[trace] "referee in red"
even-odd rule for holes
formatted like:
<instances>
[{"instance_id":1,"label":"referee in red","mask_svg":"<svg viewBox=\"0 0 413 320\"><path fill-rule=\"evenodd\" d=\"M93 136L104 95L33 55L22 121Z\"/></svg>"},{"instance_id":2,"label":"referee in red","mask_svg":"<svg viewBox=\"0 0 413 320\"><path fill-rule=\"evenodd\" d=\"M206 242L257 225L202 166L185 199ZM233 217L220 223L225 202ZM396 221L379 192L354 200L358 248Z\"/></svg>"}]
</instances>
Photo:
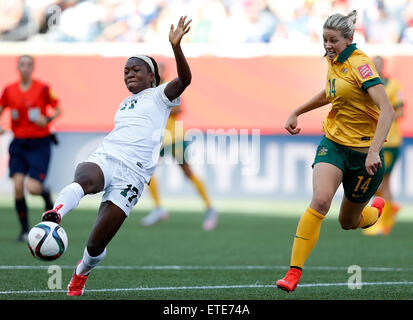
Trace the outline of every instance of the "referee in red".
<instances>
[{"instance_id":1,"label":"referee in red","mask_svg":"<svg viewBox=\"0 0 413 320\"><path fill-rule=\"evenodd\" d=\"M45 188L43 183L46 178L51 152L51 142L56 141L51 134L49 128L50 122L60 115L60 109L58 105L58 100L48 85L32 77L34 62L33 56L23 55L18 58L17 67L21 79L5 87L0 98L0 116L5 108L10 109L11 117L11 127L14 137L9 148L10 157L9 162L9 174L13 181L14 185L15 206L21 226L21 232L17 240L26 242L29 229L28 212L25 197L25 188L30 194L43 196L46 210L52 209L53 205L49 190ZM4 129L0 125L0 134L4 133Z\"/></svg>"}]
</instances>

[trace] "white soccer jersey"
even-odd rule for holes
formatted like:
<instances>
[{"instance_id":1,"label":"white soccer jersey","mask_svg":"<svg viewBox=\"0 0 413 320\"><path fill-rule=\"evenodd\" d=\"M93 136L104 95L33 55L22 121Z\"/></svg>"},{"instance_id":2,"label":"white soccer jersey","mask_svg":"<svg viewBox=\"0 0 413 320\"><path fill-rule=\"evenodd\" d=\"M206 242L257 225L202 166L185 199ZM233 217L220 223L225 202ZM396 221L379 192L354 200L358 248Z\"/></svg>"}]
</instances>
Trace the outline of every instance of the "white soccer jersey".
<instances>
[{"instance_id":1,"label":"white soccer jersey","mask_svg":"<svg viewBox=\"0 0 413 320\"><path fill-rule=\"evenodd\" d=\"M142 91L127 98L121 102L119 109L116 113L114 129L105 137L99 147L97 148L96 153L102 153L120 160L127 166L143 177L148 184L158 161L166 125L170 112L170 108L180 104L180 99L179 97L171 102L166 96L164 92L167 83L164 83L155 88L149 88Z\"/></svg>"}]
</instances>

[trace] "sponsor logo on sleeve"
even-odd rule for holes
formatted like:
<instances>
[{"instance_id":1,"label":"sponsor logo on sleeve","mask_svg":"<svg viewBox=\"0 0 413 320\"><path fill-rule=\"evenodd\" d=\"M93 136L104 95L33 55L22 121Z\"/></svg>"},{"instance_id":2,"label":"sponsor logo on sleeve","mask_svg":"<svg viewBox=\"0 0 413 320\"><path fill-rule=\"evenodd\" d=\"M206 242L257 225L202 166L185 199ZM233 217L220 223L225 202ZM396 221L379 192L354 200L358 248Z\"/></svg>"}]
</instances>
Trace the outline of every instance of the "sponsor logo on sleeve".
<instances>
[{"instance_id":1,"label":"sponsor logo on sleeve","mask_svg":"<svg viewBox=\"0 0 413 320\"><path fill-rule=\"evenodd\" d=\"M373 75L373 73L369 65L367 64L365 64L358 67L358 70L362 78L365 79Z\"/></svg>"}]
</instances>

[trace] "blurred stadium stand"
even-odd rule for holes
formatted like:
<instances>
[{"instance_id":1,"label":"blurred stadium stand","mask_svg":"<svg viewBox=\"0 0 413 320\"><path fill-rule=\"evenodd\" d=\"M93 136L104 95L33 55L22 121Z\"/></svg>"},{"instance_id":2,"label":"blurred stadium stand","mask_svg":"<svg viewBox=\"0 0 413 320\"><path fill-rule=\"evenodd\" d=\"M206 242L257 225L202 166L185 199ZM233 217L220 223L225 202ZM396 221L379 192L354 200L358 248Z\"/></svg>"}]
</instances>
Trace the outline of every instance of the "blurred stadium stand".
<instances>
[{"instance_id":1,"label":"blurred stadium stand","mask_svg":"<svg viewBox=\"0 0 413 320\"><path fill-rule=\"evenodd\" d=\"M291 0L287 1L279 0L1 0L0 5L0 40L13 41L43 41L74 42L80 41L93 42L109 41L130 42L163 42L165 32L174 18L184 13L193 18L192 31L185 40L194 43L271 43L282 44L286 42L321 43L321 30L320 26L330 13L346 13L355 8L358 12L356 42L377 43L413 43L413 2L408 0Z\"/></svg>"}]
</instances>

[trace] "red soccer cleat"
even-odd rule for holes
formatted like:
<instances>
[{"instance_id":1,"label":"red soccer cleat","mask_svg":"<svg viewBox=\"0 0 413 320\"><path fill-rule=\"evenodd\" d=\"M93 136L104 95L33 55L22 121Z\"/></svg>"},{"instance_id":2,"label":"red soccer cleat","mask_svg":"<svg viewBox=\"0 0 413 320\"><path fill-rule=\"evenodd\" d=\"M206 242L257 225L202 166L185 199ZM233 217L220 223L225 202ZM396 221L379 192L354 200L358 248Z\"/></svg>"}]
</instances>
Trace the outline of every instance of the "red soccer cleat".
<instances>
[{"instance_id":1,"label":"red soccer cleat","mask_svg":"<svg viewBox=\"0 0 413 320\"><path fill-rule=\"evenodd\" d=\"M291 292L295 290L296 289L302 273L302 270L295 268L290 268L285 277L281 279L276 282L277 288L281 289L287 292Z\"/></svg>"},{"instance_id":2,"label":"red soccer cleat","mask_svg":"<svg viewBox=\"0 0 413 320\"><path fill-rule=\"evenodd\" d=\"M86 281L88 277L88 275L81 276L76 274L76 267L67 288L67 296L80 296L83 294Z\"/></svg>"},{"instance_id":3,"label":"red soccer cleat","mask_svg":"<svg viewBox=\"0 0 413 320\"><path fill-rule=\"evenodd\" d=\"M377 217L380 217L382 213L383 209L385 205L385 200L383 198L377 197L372 201L371 206L377 208L379 212L379 216Z\"/></svg>"},{"instance_id":4,"label":"red soccer cleat","mask_svg":"<svg viewBox=\"0 0 413 320\"><path fill-rule=\"evenodd\" d=\"M59 212L58 214L58 210L62 207L62 205L58 205L56 208L56 209L49 210L47 211L42 214L42 221L48 221L60 224L61 220L61 216Z\"/></svg>"}]
</instances>

